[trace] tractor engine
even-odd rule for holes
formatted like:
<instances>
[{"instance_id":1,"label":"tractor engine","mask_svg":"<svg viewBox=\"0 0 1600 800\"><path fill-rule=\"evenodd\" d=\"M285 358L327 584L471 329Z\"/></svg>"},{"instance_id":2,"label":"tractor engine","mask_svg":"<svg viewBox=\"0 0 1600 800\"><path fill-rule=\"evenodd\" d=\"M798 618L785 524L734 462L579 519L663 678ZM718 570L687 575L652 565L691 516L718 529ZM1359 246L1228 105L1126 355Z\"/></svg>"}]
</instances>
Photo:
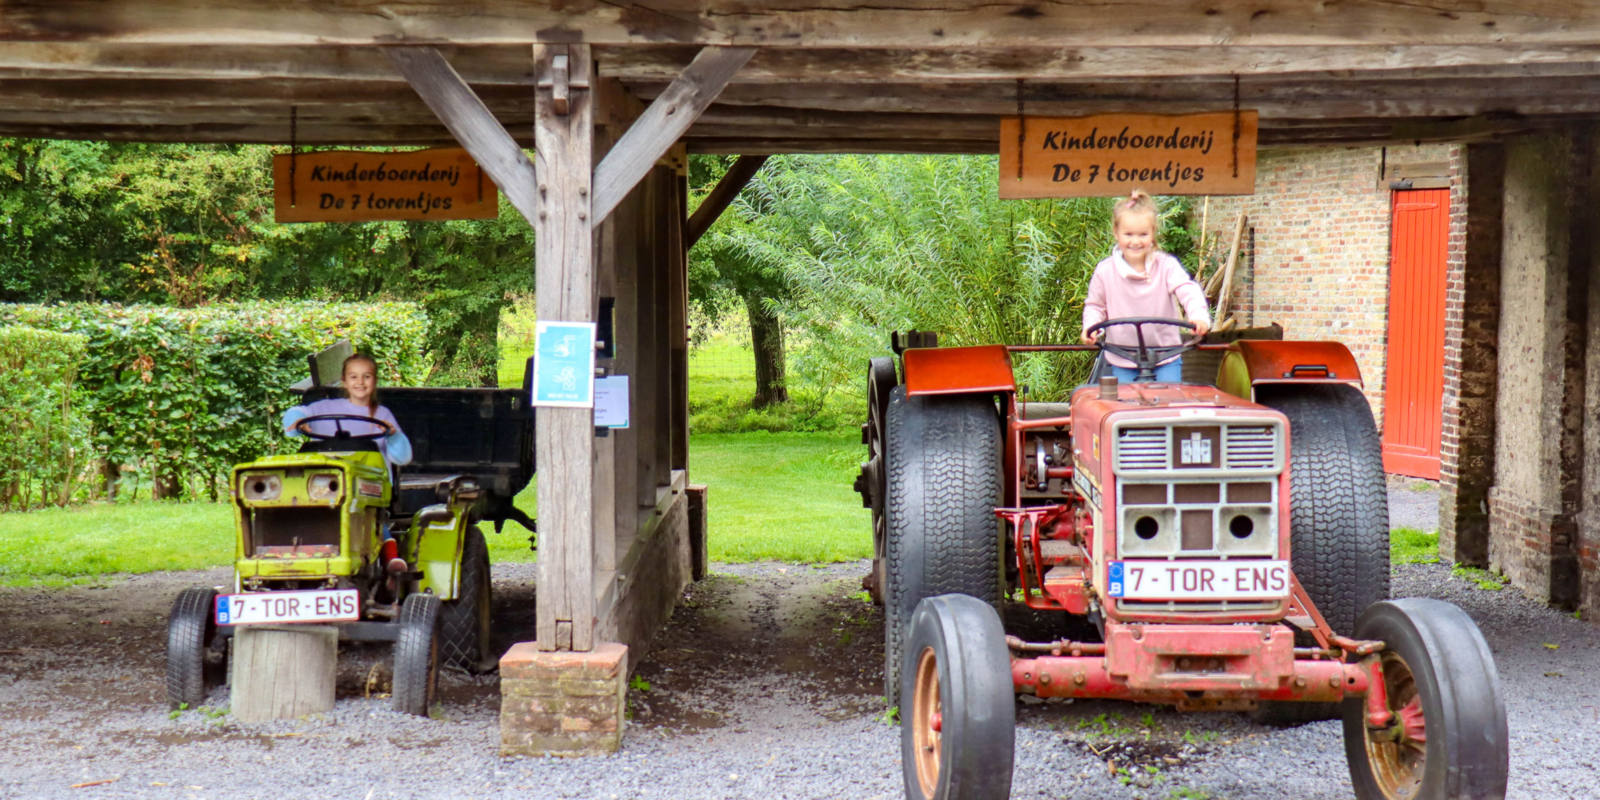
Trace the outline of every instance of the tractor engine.
<instances>
[{"instance_id":1,"label":"tractor engine","mask_svg":"<svg viewBox=\"0 0 1600 800\"><path fill-rule=\"evenodd\" d=\"M1054 404L1019 404L1015 433L1021 507L1002 516L1020 514L1018 552L1022 554L1021 583L1032 606L1076 611L1098 605L1112 619L1137 620L1185 612L1240 622L1282 618L1288 594L1287 425L1281 414L1244 403L1211 387L1122 384L1080 388L1070 409ZM1055 415L1067 410L1069 421Z\"/></svg>"}]
</instances>

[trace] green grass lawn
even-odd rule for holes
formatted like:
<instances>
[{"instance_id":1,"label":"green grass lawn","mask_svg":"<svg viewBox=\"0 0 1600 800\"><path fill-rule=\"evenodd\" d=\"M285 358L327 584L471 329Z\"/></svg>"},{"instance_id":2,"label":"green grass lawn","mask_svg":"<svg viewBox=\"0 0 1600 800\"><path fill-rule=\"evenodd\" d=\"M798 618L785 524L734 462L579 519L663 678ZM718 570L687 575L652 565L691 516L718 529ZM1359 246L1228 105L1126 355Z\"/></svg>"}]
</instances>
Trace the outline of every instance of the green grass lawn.
<instances>
[{"instance_id":1,"label":"green grass lawn","mask_svg":"<svg viewBox=\"0 0 1600 800\"><path fill-rule=\"evenodd\" d=\"M859 443L859 433L827 432L819 433L704 434L691 440L690 469L694 481L707 484L708 549L713 561L777 560L801 562L836 561L871 557L870 516L851 487L865 450Z\"/></svg>"}]
</instances>

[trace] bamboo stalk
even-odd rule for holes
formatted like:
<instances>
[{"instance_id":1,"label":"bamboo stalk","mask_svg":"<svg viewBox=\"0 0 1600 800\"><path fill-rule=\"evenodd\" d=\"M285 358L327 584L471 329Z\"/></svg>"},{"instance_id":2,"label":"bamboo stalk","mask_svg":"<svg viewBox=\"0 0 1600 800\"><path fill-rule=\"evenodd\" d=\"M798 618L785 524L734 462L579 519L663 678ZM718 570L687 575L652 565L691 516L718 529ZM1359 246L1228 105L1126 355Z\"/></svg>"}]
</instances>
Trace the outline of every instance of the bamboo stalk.
<instances>
[{"instance_id":1,"label":"bamboo stalk","mask_svg":"<svg viewBox=\"0 0 1600 800\"><path fill-rule=\"evenodd\" d=\"M1232 239L1229 254L1218 291L1216 318L1221 320L1226 314L1231 294L1232 283L1243 233L1247 220L1247 214L1241 211Z\"/></svg>"},{"instance_id":2,"label":"bamboo stalk","mask_svg":"<svg viewBox=\"0 0 1600 800\"><path fill-rule=\"evenodd\" d=\"M1195 281L1199 282L1206 263L1206 248L1208 228L1209 196L1206 196L1203 201L1200 237L1197 252Z\"/></svg>"}]
</instances>

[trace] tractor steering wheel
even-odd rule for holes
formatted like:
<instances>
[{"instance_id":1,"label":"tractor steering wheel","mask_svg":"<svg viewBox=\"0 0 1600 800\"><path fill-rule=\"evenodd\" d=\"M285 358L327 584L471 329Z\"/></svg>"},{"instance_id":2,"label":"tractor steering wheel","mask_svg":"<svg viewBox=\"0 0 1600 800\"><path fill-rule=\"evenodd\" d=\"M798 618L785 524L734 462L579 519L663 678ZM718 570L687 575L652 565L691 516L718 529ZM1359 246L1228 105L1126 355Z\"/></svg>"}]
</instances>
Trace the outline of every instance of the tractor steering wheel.
<instances>
[{"instance_id":1,"label":"tractor steering wheel","mask_svg":"<svg viewBox=\"0 0 1600 800\"><path fill-rule=\"evenodd\" d=\"M372 441L394 435L397 431L394 426L383 420L367 416L346 414L326 414L304 417L293 425L295 431L310 438L318 440L343 440L347 439ZM368 434L352 434L337 424L343 421L349 421L367 423L380 427L383 432ZM324 421L335 422L337 433L330 435L318 433L309 428L310 424Z\"/></svg>"},{"instance_id":2,"label":"tractor steering wheel","mask_svg":"<svg viewBox=\"0 0 1600 800\"><path fill-rule=\"evenodd\" d=\"M1142 328L1146 324L1168 325L1192 331L1197 328L1193 323L1171 318L1144 317L1108 319L1094 325L1084 331L1085 336L1102 333L1098 345L1102 350L1134 362L1138 371L1135 382L1153 382L1155 378L1155 368L1160 363L1195 349L1203 342L1204 336L1197 335L1177 345L1156 347L1146 346ZM1104 329L1120 325L1129 325L1135 327L1138 343L1136 347L1104 341Z\"/></svg>"}]
</instances>

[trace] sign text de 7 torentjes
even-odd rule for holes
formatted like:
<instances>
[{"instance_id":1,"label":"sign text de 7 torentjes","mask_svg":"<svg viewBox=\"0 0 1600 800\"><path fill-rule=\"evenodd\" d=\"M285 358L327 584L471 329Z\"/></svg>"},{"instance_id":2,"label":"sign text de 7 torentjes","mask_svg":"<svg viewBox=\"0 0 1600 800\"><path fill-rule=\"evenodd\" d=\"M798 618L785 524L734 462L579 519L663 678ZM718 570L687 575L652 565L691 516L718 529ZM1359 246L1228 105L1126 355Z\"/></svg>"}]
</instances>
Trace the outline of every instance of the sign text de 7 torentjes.
<instances>
[{"instance_id":1,"label":"sign text de 7 torentjes","mask_svg":"<svg viewBox=\"0 0 1600 800\"><path fill-rule=\"evenodd\" d=\"M276 222L353 222L394 220L426 221L431 220L489 219L498 217L498 189L463 148L437 148L403 153L352 151L325 151L274 156L274 201Z\"/></svg>"},{"instance_id":2,"label":"sign text de 7 torentjes","mask_svg":"<svg viewBox=\"0 0 1600 800\"><path fill-rule=\"evenodd\" d=\"M1007 199L1101 196L1122 196L1137 188L1155 195L1233 195L1254 193L1258 115L1255 111L1227 112L1185 115L1107 115L1069 118L1049 117L1009 117L1001 120L999 197Z\"/></svg>"}]
</instances>

